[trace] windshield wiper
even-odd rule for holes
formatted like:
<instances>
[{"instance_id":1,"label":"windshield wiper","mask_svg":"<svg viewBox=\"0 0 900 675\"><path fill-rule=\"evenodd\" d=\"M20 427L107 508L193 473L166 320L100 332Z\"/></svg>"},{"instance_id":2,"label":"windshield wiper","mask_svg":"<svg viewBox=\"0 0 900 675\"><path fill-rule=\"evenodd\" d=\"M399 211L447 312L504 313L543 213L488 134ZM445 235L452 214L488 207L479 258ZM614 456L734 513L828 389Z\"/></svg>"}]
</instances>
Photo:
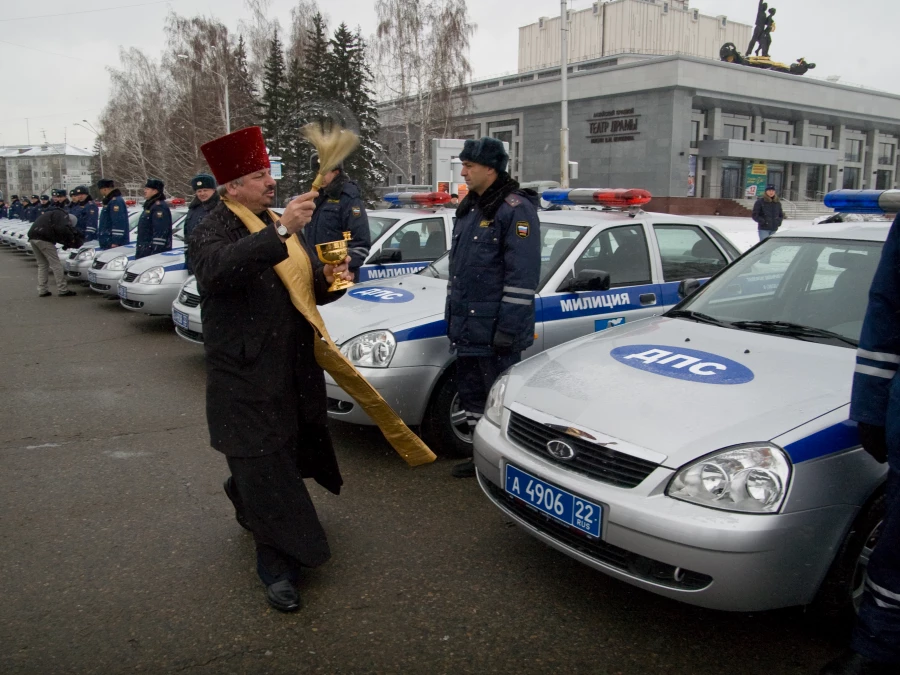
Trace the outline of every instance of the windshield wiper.
<instances>
[{"instance_id":1,"label":"windshield wiper","mask_svg":"<svg viewBox=\"0 0 900 675\"><path fill-rule=\"evenodd\" d=\"M666 317L691 319L700 322L719 326L728 327L732 325L730 322L724 321L703 313L687 310L672 310L665 314Z\"/></svg>"},{"instance_id":2,"label":"windshield wiper","mask_svg":"<svg viewBox=\"0 0 900 675\"><path fill-rule=\"evenodd\" d=\"M828 330L789 322L760 320L758 321L739 321L732 323L734 327L746 330L781 335L788 337L803 338L820 338L840 341L857 348L858 341Z\"/></svg>"},{"instance_id":3,"label":"windshield wiper","mask_svg":"<svg viewBox=\"0 0 900 675\"><path fill-rule=\"evenodd\" d=\"M423 269L418 273L427 272L434 278L440 278L440 275L437 269L432 263L429 263L427 267Z\"/></svg>"}]
</instances>

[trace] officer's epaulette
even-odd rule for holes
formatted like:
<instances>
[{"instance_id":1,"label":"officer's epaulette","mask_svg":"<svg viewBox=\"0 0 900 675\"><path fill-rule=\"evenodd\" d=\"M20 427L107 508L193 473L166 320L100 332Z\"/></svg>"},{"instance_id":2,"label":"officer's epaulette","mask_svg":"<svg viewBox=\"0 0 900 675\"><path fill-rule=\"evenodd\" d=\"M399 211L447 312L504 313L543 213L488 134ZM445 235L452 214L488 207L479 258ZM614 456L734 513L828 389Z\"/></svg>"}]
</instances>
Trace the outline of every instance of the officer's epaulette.
<instances>
[{"instance_id":1,"label":"officer's epaulette","mask_svg":"<svg viewBox=\"0 0 900 675\"><path fill-rule=\"evenodd\" d=\"M522 204L522 199L517 195L512 193L506 197L505 202L512 207L516 207Z\"/></svg>"}]
</instances>

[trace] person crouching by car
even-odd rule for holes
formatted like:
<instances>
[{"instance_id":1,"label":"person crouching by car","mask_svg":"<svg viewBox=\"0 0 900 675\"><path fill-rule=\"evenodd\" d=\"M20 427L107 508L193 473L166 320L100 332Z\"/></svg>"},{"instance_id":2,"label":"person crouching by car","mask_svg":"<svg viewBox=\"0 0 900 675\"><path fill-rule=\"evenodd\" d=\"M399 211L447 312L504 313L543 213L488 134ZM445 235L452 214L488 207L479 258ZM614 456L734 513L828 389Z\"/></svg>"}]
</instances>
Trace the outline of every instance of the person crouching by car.
<instances>
[{"instance_id":1,"label":"person crouching by car","mask_svg":"<svg viewBox=\"0 0 900 675\"><path fill-rule=\"evenodd\" d=\"M39 297L51 296L48 286L48 268L52 271L56 282L59 297L76 296L75 292L68 289L65 275L57 251L56 244L62 244L65 249L82 246L84 239L76 227L77 218L67 213L63 208L54 205L38 217L29 230L28 237L38 265L38 287Z\"/></svg>"},{"instance_id":2,"label":"person crouching by car","mask_svg":"<svg viewBox=\"0 0 900 675\"><path fill-rule=\"evenodd\" d=\"M784 212L780 201L776 193L775 185L769 184L763 196L758 199L754 205L752 216L753 220L757 222L758 226L758 232L760 241L765 239L778 230L784 219Z\"/></svg>"},{"instance_id":3,"label":"person crouching by car","mask_svg":"<svg viewBox=\"0 0 900 675\"><path fill-rule=\"evenodd\" d=\"M220 199L216 189L217 185L214 177L208 174L200 174L191 179L191 188L194 192L195 196L190 205L184 224L184 239L187 243L194 230L218 204ZM189 274L193 274L190 255L186 247L186 268Z\"/></svg>"},{"instance_id":4,"label":"person crouching by car","mask_svg":"<svg viewBox=\"0 0 900 675\"><path fill-rule=\"evenodd\" d=\"M150 178L146 182L144 190L145 202L143 206L143 211L138 222L135 259L137 259L171 250L172 246L172 216L164 194L164 184L161 180Z\"/></svg>"}]
</instances>

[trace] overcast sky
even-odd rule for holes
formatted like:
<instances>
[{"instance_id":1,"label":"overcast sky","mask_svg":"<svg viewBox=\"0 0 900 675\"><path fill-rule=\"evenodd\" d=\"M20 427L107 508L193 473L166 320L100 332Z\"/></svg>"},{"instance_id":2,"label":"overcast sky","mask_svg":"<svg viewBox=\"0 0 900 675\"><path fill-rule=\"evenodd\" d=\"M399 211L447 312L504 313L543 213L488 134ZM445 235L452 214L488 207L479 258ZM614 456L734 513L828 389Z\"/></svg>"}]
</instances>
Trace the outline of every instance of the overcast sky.
<instances>
[{"instance_id":1,"label":"overcast sky","mask_svg":"<svg viewBox=\"0 0 900 675\"><path fill-rule=\"evenodd\" d=\"M216 17L233 30L246 14L242 0L82 0L77 4L67 0L47 0L33 4L5 0L0 18L0 70L4 79L0 101L0 146L33 142L68 142L79 147L91 148L94 136L73 124L86 118L95 126L108 94L107 66L118 66L119 47L137 47L157 58L164 48L164 19L170 10L186 16L203 15ZM789 63L801 56L819 65L813 76L842 75L842 81L885 90L900 91L900 80L896 72L896 0L768 0L778 10L772 57ZM516 71L518 27L534 22L538 17L559 15L560 4L551 0L470 0L469 13L478 27L472 42L471 58L477 79ZM332 28L343 21L369 35L375 30L374 0L320 0ZM692 0L691 5L707 15L727 15L731 20L754 23L757 0ZM272 0L272 13L287 25L292 0ZM577 10L590 7L592 0L570 0L570 8Z\"/></svg>"}]
</instances>

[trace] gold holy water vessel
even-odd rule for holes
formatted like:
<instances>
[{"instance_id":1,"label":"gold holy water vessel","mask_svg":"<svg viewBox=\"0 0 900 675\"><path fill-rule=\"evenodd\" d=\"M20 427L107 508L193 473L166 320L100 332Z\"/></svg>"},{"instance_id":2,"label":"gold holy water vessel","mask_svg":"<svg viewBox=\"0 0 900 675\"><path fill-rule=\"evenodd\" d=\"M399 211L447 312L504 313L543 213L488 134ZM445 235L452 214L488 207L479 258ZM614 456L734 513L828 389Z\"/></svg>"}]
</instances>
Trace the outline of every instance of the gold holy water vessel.
<instances>
[{"instance_id":1,"label":"gold holy water vessel","mask_svg":"<svg viewBox=\"0 0 900 675\"><path fill-rule=\"evenodd\" d=\"M322 263L334 266L341 264L348 255L349 241L352 234L348 231L343 233L343 240L328 242L316 245L317 254L319 259ZM344 290L355 285L354 282L345 280L336 276L334 281L328 289L329 293Z\"/></svg>"}]
</instances>

